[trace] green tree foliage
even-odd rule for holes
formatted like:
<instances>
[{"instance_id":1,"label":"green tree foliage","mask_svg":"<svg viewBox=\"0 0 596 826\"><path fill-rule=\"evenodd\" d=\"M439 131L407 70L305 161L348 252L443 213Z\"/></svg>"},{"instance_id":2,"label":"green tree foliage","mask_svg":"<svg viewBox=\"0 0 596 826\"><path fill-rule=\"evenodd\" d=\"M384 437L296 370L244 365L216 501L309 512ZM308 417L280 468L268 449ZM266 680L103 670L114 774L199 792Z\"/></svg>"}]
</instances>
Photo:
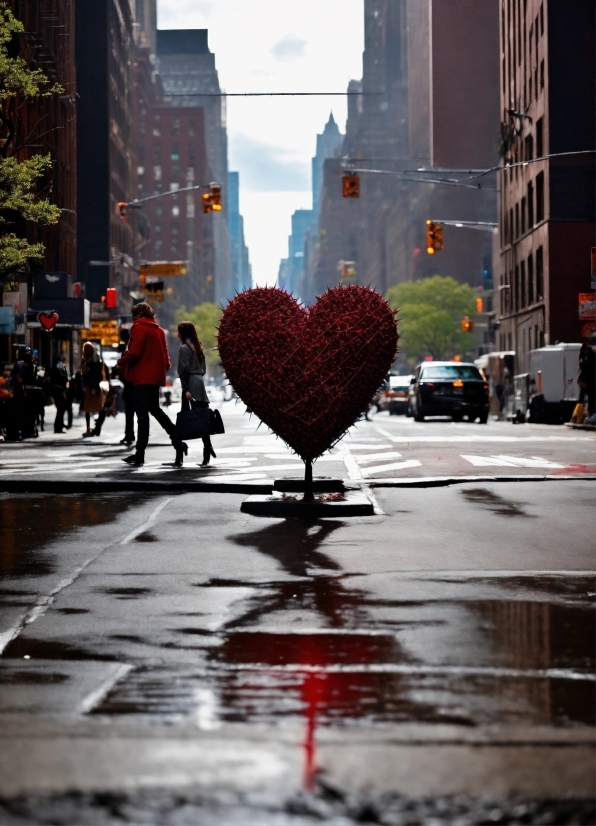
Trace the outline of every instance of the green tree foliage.
<instances>
[{"instance_id":1,"label":"green tree foliage","mask_svg":"<svg viewBox=\"0 0 596 826\"><path fill-rule=\"evenodd\" d=\"M42 226L57 223L62 210L39 193L40 183L52 163L51 156L37 154L27 158L29 141L33 140L31 130L22 129L22 114L35 98L63 93L64 89L58 84L52 84L41 69L30 69L21 56L12 56L14 38L24 31L23 24L17 20L4 2L0 2L0 281L7 275L24 269L28 259L43 258L44 248L41 243L29 243L23 232L18 233L18 227L26 226L25 222Z\"/></svg>"},{"instance_id":2,"label":"green tree foliage","mask_svg":"<svg viewBox=\"0 0 596 826\"><path fill-rule=\"evenodd\" d=\"M463 317L467 315L471 317L475 314L475 293L472 288L449 277L435 276L413 282L405 282L389 289L386 294L386 298L391 306L399 310L400 348L409 362L417 362L431 354L435 360L447 360L458 354L464 354L472 349L474 340L472 333L462 333L460 324Z\"/></svg>"},{"instance_id":3,"label":"green tree foliage","mask_svg":"<svg viewBox=\"0 0 596 826\"><path fill-rule=\"evenodd\" d=\"M204 349L207 363L210 367L215 367L219 362L219 355L217 349L217 328L221 319L222 311L218 305L209 302L205 302L196 306L188 311L184 306L176 310L176 322L186 321L190 321L194 323L197 330L198 337L202 344Z\"/></svg>"}]
</instances>

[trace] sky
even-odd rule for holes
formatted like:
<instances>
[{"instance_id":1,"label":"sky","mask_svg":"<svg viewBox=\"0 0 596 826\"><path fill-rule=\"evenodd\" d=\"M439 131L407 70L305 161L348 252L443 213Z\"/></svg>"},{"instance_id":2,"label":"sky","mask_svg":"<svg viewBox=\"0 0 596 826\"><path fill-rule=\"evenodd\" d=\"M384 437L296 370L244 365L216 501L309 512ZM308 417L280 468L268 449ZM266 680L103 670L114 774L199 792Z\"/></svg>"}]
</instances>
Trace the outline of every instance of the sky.
<instances>
[{"instance_id":1,"label":"sky","mask_svg":"<svg viewBox=\"0 0 596 826\"><path fill-rule=\"evenodd\" d=\"M158 0L158 28L208 28L210 49L214 52L222 90L227 92L288 91L345 91L350 80L360 78L362 73L363 27L363 0ZM312 207L310 162L316 147L316 135L321 132L332 109L342 133L345 129L346 97L227 98L227 120L230 169L240 171L240 201L255 284L274 284L277 275L280 259L286 257L291 215L294 210Z\"/></svg>"}]
</instances>

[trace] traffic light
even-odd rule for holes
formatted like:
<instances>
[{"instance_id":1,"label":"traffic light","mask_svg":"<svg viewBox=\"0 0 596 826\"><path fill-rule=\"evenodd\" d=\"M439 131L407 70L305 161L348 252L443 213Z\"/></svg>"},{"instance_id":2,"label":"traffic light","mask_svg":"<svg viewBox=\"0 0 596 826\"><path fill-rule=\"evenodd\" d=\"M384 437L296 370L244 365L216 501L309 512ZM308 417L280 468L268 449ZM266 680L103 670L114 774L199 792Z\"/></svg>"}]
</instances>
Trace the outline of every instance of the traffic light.
<instances>
[{"instance_id":1,"label":"traffic light","mask_svg":"<svg viewBox=\"0 0 596 826\"><path fill-rule=\"evenodd\" d=\"M113 308L117 307L117 292L116 288L106 288L106 307Z\"/></svg>"},{"instance_id":2,"label":"traffic light","mask_svg":"<svg viewBox=\"0 0 596 826\"><path fill-rule=\"evenodd\" d=\"M352 173L344 173L342 176L342 196L345 198L359 198L360 186L360 182L359 175Z\"/></svg>"},{"instance_id":3,"label":"traffic light","mask_svg":"<svg viewBox=\"0 0 596 826\"><path fill-rule=\"evenodd\" d=\"M126 221L128 203L126 202L119 202L118 204L118 208L121 220Z\"/></svg>"},{"instance_id":4,"label":"traffic light","mask_svg":"<svg viewBox=\"0 0 596 826\"><path fill-rule=\"evenodd\" d=\"M212 211L212 202L210 193L204 193L202 196L202 205L203 213L208 213Z\"/></svg>"},{"instance_id":5,"label":"traffic light","mask_svg":"<svg viewBox=\"0 0 596 826\"><path fill-rule=\"evenodd\" d=\"M482 313L483 311L483 301L482 297L477 297L475 301L476 303L476 312L478 313Z\"/></svg>"},{"instance_id":6,"label":"traffic light","mask_svg":"<svg viewBox=\"0 0 596 826\"><path fill-rule=\"evenodd\" d=\"M213 181L210 185L210 195L211 211L221 211L222 208L221 203L221 185Z\"/></svg>"},{"instance_id":7,"label":"traffic light","mask_svg":"<svg viewBox=\"0 0 596 826\"><path fill-rule=\"evenodd\" d=\"M428 255L434 255L436 252L444 249L443 238L443 228L441 224L435 223L431 220L426 220L427 230L426 246Z\"/></svg>"},{"instance_id":8,"label":"traffic light","mask_svg":"<svg viewBox=\"0 0 596 826\"><path fill-rule=\"evenodd\" d=\"M461 321L461 331L465 333L471 333L474 328L474 322L470 320L468 316L465 316Z\"/></svg>"}]
</instances>

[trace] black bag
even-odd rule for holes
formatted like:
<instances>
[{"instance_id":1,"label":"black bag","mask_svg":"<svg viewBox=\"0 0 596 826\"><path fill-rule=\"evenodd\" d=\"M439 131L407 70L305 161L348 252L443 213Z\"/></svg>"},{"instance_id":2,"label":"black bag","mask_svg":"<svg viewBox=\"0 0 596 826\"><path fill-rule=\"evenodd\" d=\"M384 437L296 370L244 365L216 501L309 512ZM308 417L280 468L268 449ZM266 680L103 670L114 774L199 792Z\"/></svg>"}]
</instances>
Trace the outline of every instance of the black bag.
<instances>
[{"instance_id":1,"label":"black bag","mask_svg":"<svg viewBox=\"0 0 596 826\"><path fill-rule=\"evenodd\" d=\"M181 412L177 415L176 426L176 438L183 441L201 438L208 435L220 434L225 432L225 430L221 416L218 410L212 410L207 407L199 407L191 410Z\"/></svg>"}]
</instances>

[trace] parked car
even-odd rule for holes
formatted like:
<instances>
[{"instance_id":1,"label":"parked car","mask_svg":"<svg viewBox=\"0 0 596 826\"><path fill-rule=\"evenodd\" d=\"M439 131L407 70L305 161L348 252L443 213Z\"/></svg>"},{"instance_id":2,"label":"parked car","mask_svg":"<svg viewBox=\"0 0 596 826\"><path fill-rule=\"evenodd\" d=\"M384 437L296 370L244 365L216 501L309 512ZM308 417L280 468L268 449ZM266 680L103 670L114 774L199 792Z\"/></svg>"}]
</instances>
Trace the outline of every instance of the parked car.
<instances>
[{"instance_id":1,"label":"parked car","mask_svg":"<svg viewBox=\"0 0 596 826\"><path fill-rule=\"evenodd\" d=\"M391 375L388 379L386 386L381 392L378 410L388 410L390 415L406 414L408 409L409 397L409 391L412 375L397 376Z\"/></svg>"},{"instance_id":2,"label":"parked car","mask_svg":"<svg viewBox=\"0 0 596 826\"><path fill-rule=\"evenodd\" d=\"M489 386L484 376L474 364L468 363L433 361L418 365L411 380L409 391L409 411L416 421L423 421L425 416L448 415L455 421L461 421L464 416L471 422L478 418L481 423L487 423L489 412Z\"/></svg>"}]
</instances>

